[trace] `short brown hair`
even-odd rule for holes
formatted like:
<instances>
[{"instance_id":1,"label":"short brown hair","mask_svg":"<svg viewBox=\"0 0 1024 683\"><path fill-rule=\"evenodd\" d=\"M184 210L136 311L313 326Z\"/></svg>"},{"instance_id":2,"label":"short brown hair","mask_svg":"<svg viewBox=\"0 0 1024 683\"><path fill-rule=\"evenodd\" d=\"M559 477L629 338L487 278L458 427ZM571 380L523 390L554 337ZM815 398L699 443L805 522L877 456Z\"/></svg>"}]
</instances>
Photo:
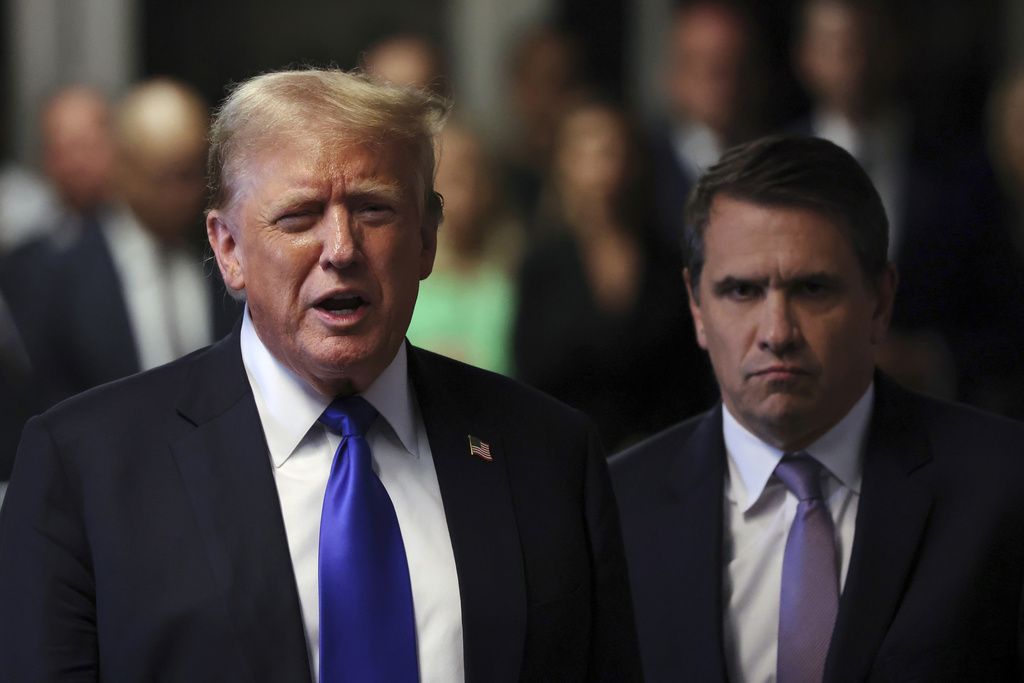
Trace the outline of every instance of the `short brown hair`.
<instances>
[{"instance_id":1,"label":"short brown hair","mask_svg":"<svg viewBox=\"0 0 1024 683\"><path fill-rule=\"evenodd\" d=\"M829 141L809 136L773 135L729 149L717 164L708 169L692 190L687 203L683 247L685 261L695 294L704 262L704 233L709 222L712 202L719 195L770 207L800 207L818 212L836 223L849 238L863 273L869 281L884 271L888 262L889 223L880 196L866 173L849 153Z\"/></svg>"}]
</instances>

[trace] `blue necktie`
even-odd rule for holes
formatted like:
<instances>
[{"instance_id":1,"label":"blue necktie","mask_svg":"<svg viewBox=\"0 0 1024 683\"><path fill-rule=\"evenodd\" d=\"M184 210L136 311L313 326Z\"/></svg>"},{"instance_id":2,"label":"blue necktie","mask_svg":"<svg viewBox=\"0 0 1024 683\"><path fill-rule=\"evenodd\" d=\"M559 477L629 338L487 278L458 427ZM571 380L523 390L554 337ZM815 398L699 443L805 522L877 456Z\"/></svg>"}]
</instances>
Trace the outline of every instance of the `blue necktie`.
<instances>
[{"instance_id":1,"label":"blue necktie","mask_svg":"<svg viewBox=\"0 0 1024 683\"><path fill-rule=\"evenodd\" d=\"M377 416L376 410L360 396L336 398L318 420L343 437L335 455L324 498L319 542L320 683L338 683L343 681L404 683L418 681L415 623L408 565L397 517L389 495L372 468L371 453L364 434Z\"/></svg>"},{"instance_id":2,"label":"blue necktie","mask_svg":"<svg viewBox=\"0 0 1024 683\"><path fill-rule=\"evenodd\" d=\"M821 465L807 454L785 455L775 470L775 474L799 501L795 517L789 532L784 554L780 604L777 674L778 683L805 683L820 682L823 678L825 662L834 628L838 605L838 575L833 521L820 489Z\"/></svg>"}]
</instances>

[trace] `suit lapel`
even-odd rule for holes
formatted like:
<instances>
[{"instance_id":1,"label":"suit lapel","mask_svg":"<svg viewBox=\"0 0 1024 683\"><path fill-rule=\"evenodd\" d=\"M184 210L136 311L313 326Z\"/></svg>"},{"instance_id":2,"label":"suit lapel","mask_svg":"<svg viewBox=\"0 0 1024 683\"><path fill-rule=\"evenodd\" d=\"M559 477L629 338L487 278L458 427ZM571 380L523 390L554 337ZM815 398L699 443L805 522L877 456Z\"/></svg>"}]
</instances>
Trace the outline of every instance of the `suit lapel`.
<instances>
[{"instance_id":1,"label":"suit lapel","mask_svg":"<svg viewBox=\"0 0 1024 683\"><path fill-rule=\"evenodd\" d=\"M518 680L525 638L526 602L524 570L500 427L478 418L473 403L474 392L454 386L432 355L410 346L410 371L433 456L457 568L462 612L466 681ZM468 438L471 434L490 444L493 461L489 462L470 454Z\"/></svg>"},{"instance_id":2,"label":"suit lapel","mask_svg":"<svg viewBox=\"0 0 1024 683\"><path fill-rule=\"evenodd\" d=\"M917 400L880 376L876 380L876 397L865 457L862 486L850 563L826 668L825 680L861 680L866 678L902 597L931 508L931 495L922 484L922 473L931 457L924 430L915 411Z\"/></svg>"},{"instance_id":3,"label":"suit lapel","mask_svg":"<svg viewBox=\"0 0 1024 683\"><path fill-rule=\"evenodd\" d=\"M679 514L660 515L657 521L666 525L662 532L668 540L660 546L664 551L666 585L680 592L670 603L677 610L681 628L677 630L680 665L687 674L684 678L711 682L726 680L723 644L723 521L725 462L726 457L722 429L721 405L706 415L680 452L693 454L689 459L677 458L669 474L669 485Z\"/></svg>"},{"instance_id":4,"label":"suit lapel","mask_svg":"<svg viewBox=\"0 0 1024 683\"><path fill-rule=\"evenodd\" d=\"M255 403L241 361L238 330L195 359L186 390L178 403L180 415L196 427L171 446L192 505L215 580L222 592L251 679L260 680L310 680L311 676L297 591L277 491Z\"/></svg>"}]
</instances>

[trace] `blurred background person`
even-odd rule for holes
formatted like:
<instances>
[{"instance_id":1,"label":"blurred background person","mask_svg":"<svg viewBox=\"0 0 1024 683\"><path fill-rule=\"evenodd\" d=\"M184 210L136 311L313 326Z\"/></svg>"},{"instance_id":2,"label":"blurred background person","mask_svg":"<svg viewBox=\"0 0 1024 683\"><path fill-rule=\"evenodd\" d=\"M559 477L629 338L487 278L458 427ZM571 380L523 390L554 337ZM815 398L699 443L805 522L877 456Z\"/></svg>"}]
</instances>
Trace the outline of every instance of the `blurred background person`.
<instances>
[{"instance_id":1,"label":"blurred background person","mask_svg":"<svg viewBox=\"0 0 1024 683\"><path fill-rule=\"evenodd\" d=\"M994 90L989 102L989 149L994 162L1000 187L1007 200L1007 220L1020 253L1024 253L1024 68L1019 67L1003 77Z\"/></svg>"},{"instance_id":2,"label":"blurred background person","mask_svg":"<svg viewBox=\"0 0 1024 683\"><path fill-rule=\"evenodd\" d=\"M0 183L0 233L9 252L30 244L29 252L38 253L42 245L63 248L74 242L83 230L95 223L96 215L109 202L113 161L113 145L110 128L110 107L106 96L96 88L81 84L72 84L58 89L48 97L40 109L38 117L43 177L38 178L24 169L10 171Z\"/></svg>"},{"instance_id":3,"label":"blurred background person","mask_svg":"<svg viewBox=\"0 0 1024 683\"><path fill-rule=\"evenodd\" d=\"M1005 379L1024 363L1024 272L1004 225L1002 205L984 149L965 138L941 141L920 133L910 107L902 99L902 50L906 44L888 5L860 0L808 0L799 8L797 40L794 53L797 72L812 99L810 115L795 125L794 130L827 138L855 155L877 187L891 221L890 254L901 273L889 342L880 349L879 365L907 385L932 394L966 401L1005 413L1013 400L1006 390Z\"/></svg>"},{"instance_id":4,"label":"blurred background person","mask_svg":"<svg viewBox=\"0 0 1024 683\"><path fill-rule=\"evenodd\" d=\"M580 49L576 40L570 35L550 25L541 24L524 31L512 48L508 62L507 96L509 101L510 131L503 150L502 167L504 191L510 199L533 238L540 206L542 191L549 181L555 136L558 124L566 111L581 95L583 84Z\"/></svg>"},{"instance_id":5,"label":"blurred background person","mask_svg":"<svg viewBox=\"0 0 1024 683\"><path fill-rule=\"evenodd\" d=\"M865 169L878 189L888 215L903 218L904 182L911 142L912 122L905 103L896 97L902 61L894 29L884 9L860 0L806 0L798 11L798 33L794 50L795 70L811 98L811 113L793 127L797 131L828 139L851 153ZM892 226L893 243L899 245L903 220L898 220Z\"/></svg>"},{"instance_id":6,"label":"blurred background person","mask_svg":"<svg viewBox=\"0 0 1024 683\"><path fill-rule=\"evenodd\" d=\"M48 315L36 367L48 403L111 380L160 365L207 344L229 331L239 310L203 263L201 250L208 109L200 97L187 86L169 79L146 81L132 88L119 104L115 115L115 207L101 218L99 229L86 231L74 245L61 254L45 296Z\"/></svg>"},{"instance_id":7,"label":"blurred background person","mask_svg":"<svg viewBox=\"0 0 1024 683\"><path fill-rule=\"evenodd\" d=\"M42 146L42 165L46 176L61 206L50 234L56 243L67 245L76 240L82 232L94 226L100 213L107 208L110 200L114 159L114 146L111 128L111 113L107 98L97 89L82 85L73 85L57 91L48 101L41 112L40 127Z\"/></svg>"},{"instance_id":8,"label":"blurred background person","mask_svg":"<svg viewBox=\"0 0 1024 683\"><path fill-rule=\"evenodd\" d=\"M0 504L2 504L7 482L10 478L15 455L23 426L33 412L35 398L31 378L31 364L22 338L11 316L3 295L0 290Z\"/></svg>"},{"instance_id":9,"label":"blurred background person","mask_svg":"<svg viewBox=\"0 0 1024 683\"><path fill-rule=\"evenodd\" d=\"M479 136L462 124L449 121L440 137L436 189L443 196L444 216L438 235L437 255L431 276L420 283L420 290L408 335L414 344L473 365L504 374L511 374L511 337L515 290L513 278L522 241L522 228L501 203L492 162Z\"/></svg>"},{"instance_id":10,"label":"blurred background person","mask_svg":"<svg viewBox=\"0 0 1024 683\"><path fill-rule=\"evenodd\" d=\"M557 224L541 230L549 239L527 249L519 278L514 344L516 372L521 379L587 413L596 420L609 453L680 418L705 408L711 403L709 372L694 340L679 263L651 242L648 190L639 160L637 140L620 108L593 101L571 109L557 130L552 182L558 202Z\"/></svg>"},{"instance_id":11,"label":"blurred background person","mask_svg":"<svg viewBox=\"0 0 1024 683\"><path fill-rule=\"evenodd\" d=\"M664 246L677 250L683 231L683 211L690 188L703 170L716 162L725 149L750 137L760 127L757 119L758 79L754 73L755 41L748 17L740 5L722 0L698 0L679 4L672 17L662 75L664 95L668 109L668 119L653 129L650 139L658 234Z\"/></svg>"},{"instance_id":12,"label":"blurred background person","mask_svg":"<svg viewBox=\"0 0 1024 683\"><path fill-rule=\"evenodd\" d=\"M1016 247L1015 260L1019 263L1024 256L1024 67L1019 66L1005 74L993 91L988 108L989 133L988 142L1000 189L1005 199L1004 224ZM990 378L990 405L1008 415L1024 420L1024 360L1020 356L1005 366L1003 372ZM1018 311L1023 305L1018 302L1008 304Z\"/></svg>"},{"instance_id":13,"label":"blurred background person","mask_svg":"<svg viewBox=\"0 0 1024 683\"><path fill-rule=\"evenodd\" d=\"M399 85L421 88L440 94L447 92L447 83L444 77L443 60L438 47L424 36L411 33L397 33L384 38L371 45L364 53L362 58L364 70L386 81Z\"/></svg>"},{"instance_id":14,"label":"blurred background person","mask_svg":"<svg viewBox=\"0 0 1024 683\"><path fill-rule=\"evenodd\" d=\"M40 202L31 223L19 228L19 238L9 251L0 255L0 424L0 482L7 478L23 425L29 416L45 407L40 388L34 378L32 358L46 341L46 318L52 314L42 294L51 283L60 262L60 253L73 245L85 231L97 229L97 219L109 202L113 156L109 104L104 95L95 88L77 84L60 88L46 100L39 114L43 168L48 185L45 190L16 189L17 196L6 198L13 203Z\"/></svg>"},{"instance_id":15,"label":"blurred background person","mask_svg":"<svg viewBox=\"0 0 1024 683\"><path fill-rule=\"evenodd\" d=\"M0 254L6 253L44 234L46 226L51 225L55 212L55 199L44 179L23 165L9 160L0 167Z\"/></svg>"}]
</instances>

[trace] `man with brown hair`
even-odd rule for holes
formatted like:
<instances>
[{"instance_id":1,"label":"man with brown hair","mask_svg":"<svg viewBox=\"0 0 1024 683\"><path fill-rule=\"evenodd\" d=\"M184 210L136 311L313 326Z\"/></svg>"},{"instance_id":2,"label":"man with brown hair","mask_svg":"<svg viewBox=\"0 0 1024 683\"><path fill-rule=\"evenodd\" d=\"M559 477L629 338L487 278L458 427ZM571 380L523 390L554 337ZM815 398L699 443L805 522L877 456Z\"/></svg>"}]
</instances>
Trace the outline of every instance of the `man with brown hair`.
<instances>
[{"instance_id":1,"label":"man with brown hair","mask_svg":"<svg viewBox=\"0 0 1024 683\"><path fill-rule=\"evenodd\" d=\"M907 392L875 369L875 351L886 335L895 292L896 271L887 258L888 223L880 198L865 173L848 153L821 138L768 137L730 151L700 179L688 204L686 281L699 344L708 351L723 401L708 413L672 428L613 459L612 470L621 511L646 677L652 681L709 681L1016 680L1022 673L1019 648L1024 550L1024 424Z\"/></svg>"}]
</instances>

